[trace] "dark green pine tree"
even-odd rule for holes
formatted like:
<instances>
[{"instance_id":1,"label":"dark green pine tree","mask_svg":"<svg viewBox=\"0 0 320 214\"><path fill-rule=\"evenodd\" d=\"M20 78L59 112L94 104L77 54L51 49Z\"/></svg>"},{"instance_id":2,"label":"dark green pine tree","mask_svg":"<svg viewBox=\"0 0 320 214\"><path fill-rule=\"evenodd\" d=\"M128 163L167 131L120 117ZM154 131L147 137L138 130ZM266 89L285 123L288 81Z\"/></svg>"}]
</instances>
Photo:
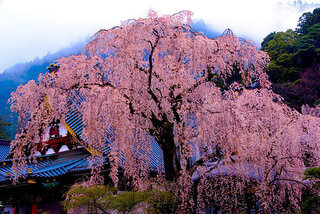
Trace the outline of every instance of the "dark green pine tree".
<instances>
[{"instance_id":1,"label":"dark green pine tree","mask_svg":"<svg viewBox=\"0 0 320 214\"><path fill-rule=\"evenodd\" d=\"M12 125L4 119L6 118L2 116L0 116L0 139L5 139L7 140L11 139L9 137L8 127L9 127Z\"/></svg>"},{"instance_id":2,"label":"dark green pine tree","mask_svg":"<svg viewBox=\"0 0 320 214\"><path fill-rule=\"evenodd\" d=\"M311 188L305 190L304 195L303 193L302 212L303 214L312 213L320 213L320 197L318 193L320 189L320 167L316 167L314 168L308 168L304 173L304 180L308 180L312 182L313 184Z\"/></svg>"},{"instance_id":3,"label":"dark green pine tree","mask_svg":"<svg viewBox=\"0 0 320 214\"><path fill-rule=\"evenodd\" d=\"M320 8L316 8L312 13L310 12L304 13L299 19L298 25L297 26L296 31L301 35L307 34L312 26L316 24L320 23Z\"/></svg>"}]
</instances>

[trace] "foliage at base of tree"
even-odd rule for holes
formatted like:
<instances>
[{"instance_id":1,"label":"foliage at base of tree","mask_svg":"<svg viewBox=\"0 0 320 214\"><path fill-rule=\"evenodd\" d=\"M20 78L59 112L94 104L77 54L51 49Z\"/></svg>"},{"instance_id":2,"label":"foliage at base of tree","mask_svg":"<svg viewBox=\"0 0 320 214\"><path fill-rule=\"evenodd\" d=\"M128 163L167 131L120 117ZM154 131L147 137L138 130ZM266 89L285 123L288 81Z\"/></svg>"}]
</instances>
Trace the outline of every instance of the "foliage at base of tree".
<instances>
[{"instance_id":1,"label":"foliage at base of tree","mask_svg":"<svg viewBox=\"0 0 320 214\"><path fill-rule=\"evenodd\" d=\"M84 184L74 184L66 194L66 199L62 205L68 210L76 210L85 207L89 213L98 213L100 212L105 213L109 213L105 210L112 209L112 200L116 189L108 186L100 185L92 186Z\"/></svg>"},{"instance_id":2,"label":"foliage at base of tree","mask_svg":"<svg viewBox=\"0 0 320 214\"><path fill-rule=\"evenodd\" d=\"M178 200L176 196L169 192L157 190L152 190L149 194L147 200L147 204L149 204L149 206L147 208L147 212L150 213L158 213L156 214L165 213L163 214L175 213L176 210L178 206Z\"/></svg>"},{"instance_id":3,"label":"foliage at base of tree","mask_svg":"<svg viewBox=\"0 0 320 214\"><path fill-rule=\"evenodd\" d=\"M102 185L95 185L91 186L86 183L77 183L70 188L70 189L66 194L66 198L63 204L68 211L78 213L82 210L86 210L90 213L109 213L113 210L117 210L118 212L127 214L128 213L174 213L177 208L178 200L172 193L158 190L142 191L131 191L119 192L113 187Z\"/></svg>"}]
</instances>

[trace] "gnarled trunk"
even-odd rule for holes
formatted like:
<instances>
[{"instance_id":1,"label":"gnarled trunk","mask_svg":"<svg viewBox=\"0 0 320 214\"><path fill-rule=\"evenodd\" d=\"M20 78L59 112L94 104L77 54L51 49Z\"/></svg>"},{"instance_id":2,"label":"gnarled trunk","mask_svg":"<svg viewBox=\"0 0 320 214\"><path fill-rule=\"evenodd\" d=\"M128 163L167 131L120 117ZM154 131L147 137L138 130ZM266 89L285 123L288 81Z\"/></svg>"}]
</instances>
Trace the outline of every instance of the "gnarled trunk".
<instances>
[{"instance_id":1,"label":"gnarled trunk","mask_svg":"<svg viewBox=\"0 0 320 214\"><path fill-rule=\"evenodd\" d=\"M175 180L178 176L179 172L181 168L177 153L177 149L174 141L173 130L173 124L169 122L166 116L164 116L162 120L159 120L154 117L153 117L152 121L154 128L150 132L151 134L158 143L163 152L164 165L166 177L166 179L171 181Z\"/></svg>"}]
</instances>

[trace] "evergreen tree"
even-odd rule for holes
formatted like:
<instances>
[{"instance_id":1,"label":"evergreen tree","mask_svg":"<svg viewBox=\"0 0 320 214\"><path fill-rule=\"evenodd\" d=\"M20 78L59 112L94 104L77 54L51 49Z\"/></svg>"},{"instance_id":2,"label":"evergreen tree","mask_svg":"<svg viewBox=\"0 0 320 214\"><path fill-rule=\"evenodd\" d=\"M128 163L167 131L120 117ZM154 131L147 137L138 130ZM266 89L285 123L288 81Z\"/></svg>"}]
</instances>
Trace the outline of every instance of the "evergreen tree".
<instances>
[{"instance_id":1,"label":"evergreen tree","mask_svg":"<svg viewBox=\"0 0 320 214\"><path fill-rule=\"evenodd\" d=\"M0 139L5 139L9 140L9 134L7 129L11 124L8 122L7 122L3 116L0 116Z\"/></svg>"},{"instance_id":2,"label":"evergreen tree","mask_svg":"<svg viewBox=\"0 0 320 214\"><path fill-rule=\"evenodd\" d=\"M277 32L273 32L271 33L265 37L262 43L261 44L261 50L265 51L265 49L269 42L274 39L274 37L276 33Z\"/></svg>"},{"instance_id":3,"label":"evergreen tree","mask_svg":"<svg viewBox=\"0 0 320 214\"><path fill-rule=\"evenodd\" d=\"M270 62L267 68L267 72L272 83L273 90L282 96L290 106L299 110L302 104L314 105L319 103L319 89L318 84L315 83L320 77L318 77L319 73L320 52L320 8L316 8L313 12L304 13L300 18L295 32L290 29L285 32L274 32L265 37L261 45L262 50L267 51L270 57Z\"/></svg>"},{"instance_id":4,"label":"evergreen tree","mask_svg":"<svg viewBox=\"0 0 320 214\"><path fill-rule=\"evenodd\" d=\"M303 14L299 19L298 25L297 26L296 31L301 35L307 34L312 26L316 24L320 23L320 8L315 8L317 9L314 9L313 13L309 12Z\"/></svg>"},{"instance_id":5,"label":"evergreen tree","mask_svg":"<svg viewBox=\"0 0 320 214\"><path fill-rule=\"evenodd\" d=\"M319 194L320 188L320 167L313 167L315 168L310 168L306 170L304 174L304 178L305 180L309 180L309 182L313 184L311 189L306 190L304 193L303 198L302 209L302 213L319 213L320 211L320 198Z\"/></svg>"},{"instance_id":6,"label":"evergreen tree","mask_svg":"<svg viewBox=\"0 0 320 214\"><path fill-rule=\"evenodd\" d=\"M298 77L298 70L296 65L295 56L295 49L297 42L298 38L298 34L290 29L285 32L281 32L273 33L273 36L268 35L265 39L264 42L270 39L265 46L265 43L261 43L264 49L270 56L270 63L267 68L267 71L270 77L270 80L275 83L282 83L296 80ZM269 38L272 37L272 39Z\"/></svg>"},{"instance_id":7,"label":"evergreen tree","mask_svg":"<svg viewBox=\"0 0 320 214\"><path fill-rule=\"evenodd\" d=\"M309 28L307 29L307 33L301 35L298 40L297 45L297 50L296 55L300 66L304 67L308 67L315 63L320 61L320 20L319 23L317 23L313 25Z\"/></svg>"}]
</instances>

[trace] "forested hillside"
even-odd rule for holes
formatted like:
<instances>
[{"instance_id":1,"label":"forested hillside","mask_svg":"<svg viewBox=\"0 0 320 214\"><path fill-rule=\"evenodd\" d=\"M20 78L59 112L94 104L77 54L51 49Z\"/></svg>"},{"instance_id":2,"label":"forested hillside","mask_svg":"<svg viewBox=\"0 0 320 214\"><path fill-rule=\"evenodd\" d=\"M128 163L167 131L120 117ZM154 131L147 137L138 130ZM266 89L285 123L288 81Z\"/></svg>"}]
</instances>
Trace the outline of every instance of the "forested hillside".
<instances>
[{"instance_id":1,"label":"forested hillside","mask_svg":"<svg viewBox=\"0 0 320 214\"><path fill-rule=\"evenodd\" d=\"M264 38L264 40L261 45L262 50L266 51L270 55L271 61L267 68L267 72L272 83L272 87L275 92L283 96L287 103L289 105L299 110L304 103L313 106L320 104L320 7L311 12L305 13L299 19L296 30L290 29L284 32L273 32Z\"/></svg>"}]
</instances>

